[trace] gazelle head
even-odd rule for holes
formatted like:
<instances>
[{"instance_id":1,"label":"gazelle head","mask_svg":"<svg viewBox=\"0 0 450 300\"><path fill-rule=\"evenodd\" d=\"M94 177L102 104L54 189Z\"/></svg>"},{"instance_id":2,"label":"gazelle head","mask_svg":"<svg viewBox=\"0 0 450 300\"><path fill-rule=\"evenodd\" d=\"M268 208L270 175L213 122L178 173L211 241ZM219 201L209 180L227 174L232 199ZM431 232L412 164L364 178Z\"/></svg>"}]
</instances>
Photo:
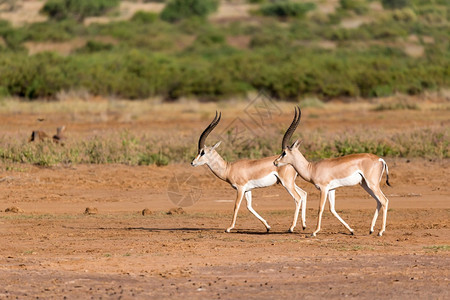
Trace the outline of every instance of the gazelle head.
<instances>
[{"instance_id":1,"label":"gazelle head","mask_svg":"<svg viewBox=\"0 0 450 300\"><path fill-rule=\"evenodd\" d=\"M218 114L216 110L215 118L213 120L203 132L199 138L198 147L198 153L191 163L194 167L206 164L211 164L216 159L218 154L215 149L219 146L221 142L217 142L214 146L211 147L205 146L205 141L210 132L216 127L219 122L221 117L221 113Z\"/></svg>"},{"instance_id":2,"label":"gazelle head","mask_svg":"<svg viewBox=\"0 0 450 300\"><path fill-rule=\"evenodd\" d=\"M300 153L299 148L301 142L297 139L292 146L288 146L289 139L290 139L293 133L296 129L300 121L301 117L301 111L299 107L295 107L295 113L294 118L290 126L286 132L283 138L282 143L282 154L274 161L274 165L278 167L294 163L294 159L297 153Z\"/></svg>"}]
</instances>

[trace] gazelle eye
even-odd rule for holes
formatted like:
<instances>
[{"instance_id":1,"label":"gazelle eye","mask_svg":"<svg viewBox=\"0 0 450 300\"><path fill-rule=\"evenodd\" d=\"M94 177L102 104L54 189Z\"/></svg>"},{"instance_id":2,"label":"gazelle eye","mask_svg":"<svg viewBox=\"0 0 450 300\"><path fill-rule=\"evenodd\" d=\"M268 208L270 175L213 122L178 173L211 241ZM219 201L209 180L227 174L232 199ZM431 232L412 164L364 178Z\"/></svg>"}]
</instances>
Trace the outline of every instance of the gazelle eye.
<instances>
[{"instance_id":1,"label":"gazelle eye","mask_svg":"<svg viewBox=\"0 0 450 300\"><path fill-rule=\"evenodd\" d=\"M200 155L201 156L203 156L205 154L204 150L201 150Z\"/></svg>"},{"instance_id":2,"label":"gazelle eye","mask_svg":"<svg viewBox=\"0 0 450 300\"><path fill-rule=\"evenodd\" d=\"M286 152L284 150L281 156L284 157L286 154Z\"/></svg>"}]
</instances>

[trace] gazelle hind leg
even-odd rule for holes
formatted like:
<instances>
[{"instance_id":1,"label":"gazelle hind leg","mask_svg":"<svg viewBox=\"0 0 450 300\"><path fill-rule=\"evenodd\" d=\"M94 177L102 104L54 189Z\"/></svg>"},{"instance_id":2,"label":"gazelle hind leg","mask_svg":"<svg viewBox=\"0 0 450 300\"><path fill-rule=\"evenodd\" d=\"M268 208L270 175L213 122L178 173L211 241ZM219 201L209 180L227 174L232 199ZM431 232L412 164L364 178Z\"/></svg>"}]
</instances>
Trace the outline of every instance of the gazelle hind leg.
<instances>
[{"instance_id":1,"label":"gazelle hind leg","mask_svg":"<svg viewBox=\"0 0 450 300\"><path fill-rule=\"evenodd\" d=\"M302 212L301 218L302 222L302 227L304 231L306 228L306 212L307 196L307 192L303 190L294 184L296 190L299 195L300 195L302 202L301 206ZM298 215L298 212L297 213Z\"/></svg>"},{"instance_id":2,"label":"gazelle hind leg","mask_svg":"<svg viewBox=\"0 0 450 300\"><path fill-rule=\"evenodd\" d=\"M232 222L229 228L227 228L226 232L231 232L231 231L235 226L237 216L242 200L244 196L244 192L243 189L238 189L235 204L233 216Z\"/></svg>"},{"instance_id":3,"label":"gazelle hind leg","mask_svg":"<svg viewBox=\"0 0 450 300\"><path fill-rule=\"evenodd\" d=\"M388 199L385 197L380 188L378 184L372 185L372 187L368 185L366 181L362 181L361 185L377 202L377 207L375 211L374 216L372 220L370 231L370 235L374 232L374 228L377 220L380 208L383 207L383 221L382 228L379 233L378 235L380 236L384 233L386 224L387 214Z\"/></svg>"},{"instance_id":4,"label":"gazelle hind leg","mask_svg":"<svg viewBox=\"0 0 450 300\"><path fill-rule=\"evenodd\" d=\"M290 228L289 227L289 232L294 232L294 228L295 228L297 223L299 211L302 204L307 199L303 200L303 199L301 195L303 195L302 194L298 192L295 183L291 181L286 182L280 178L281 184L282 184L288 192L294 199L295 203L295 209L293 222ZM303 211L302 209L302 225L305 226L305 221ZM301 191L306 194L306 192L302 191L299 187L298 189Z\"/></svg>"},{"instance_id":5,"label":"gazelle hind leg","mask_svg":"<svg viewBox=\"0 0 450 300\"><path fill-rule=\"evenodd\" d=\"M383 221L382 228L378 234L378 236L382 236L386 229L387 215L389 201L385 196L379 187L378 188L377 194L378 193L380 198L384 200L381 204L383 208Z\"/></svg>"},{"instance_id":6,"label":"gazelle hind leg","mask_svg":"<svg viewBox=\"0 0 450 300\"><path fill-rule=\"evenodd\" d=\"M263 223L266 228L267 232L269 232L271 228L268 224L265 219L264 219L253 209L252 204L252 196L251 191L247 191L246 193L245 191L245 196L247 204L247 209L257 218Z\"/></svg>"},{"instance_id":7,"label":"gazelle hind leg","mask_svg":"<svg viewBox=\"0 0 450 300\"><path fill-rule=\"evenodd\" d=\"M372 220L370 230L370 234L372 234L374 230L374 227L376 223L378 217L379 211L381 207L381 203L377 196L376 196L372 190L367 184L365 180L363 180L361 184L361 185L365 191L375 199L377 203L377 207L375 211L374 216Z\"/></svg>"},{"instance_id":8,"label":"gazelle hind leg","mask_svg":"<svg viewBox=\"0 0 450 300\"><path fill-rule=\"evenodd\" d=\"M321 227L321 221L328 193L328 191L325 191L321 190L320 200L319 207L318 218L316 230L312 233L312 236L316 236L316 234L320 231Z\"/></svg>"},{"instance_id":9,"label":"gazelle hind leg","mask_svg":"<svg viewBox=\"0 0 450 300\"><path fill-rule=\"evenodd\" d=\"M342 219L336 211L335 208L335 190L332 190L328 192L329 206L330 204L330 211L343 225L350 231L352 235L354 234L354 230Z\"/></svg>"}]
</instances>

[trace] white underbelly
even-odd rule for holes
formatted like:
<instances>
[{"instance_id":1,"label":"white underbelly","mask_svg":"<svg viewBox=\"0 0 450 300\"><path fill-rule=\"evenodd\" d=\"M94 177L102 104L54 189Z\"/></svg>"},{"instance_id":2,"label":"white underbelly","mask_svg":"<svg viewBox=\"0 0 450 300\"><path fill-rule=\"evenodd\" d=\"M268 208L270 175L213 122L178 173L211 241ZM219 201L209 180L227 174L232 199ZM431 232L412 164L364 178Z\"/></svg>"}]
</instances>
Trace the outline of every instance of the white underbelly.
<instances>
[{"instance_id":1,"label":"white underbelly","mask_svg":"<svg viewBox=\"0 0 450 300\"><path fill-rule=\"evenodd\" d=\"M248 182L245 186L245 190L251 190L255 188L267 187L268 186L274 185L277 181L278 180L276 175L277 173L275 172L273 172L261 178L248 181Z\"/></svg>"},{"instance_id":2,"label":"white underbelly","mask_svg":"<svg viewBox=\"0 0 450 300\"><path fill-rule=\"evenodd\" d=\"M352 186L361 183L363 177L361 174L362 172L358 170L358 171L347 177L338 179L334 179L327 185L328 190L332 190L343 186Z\"/></svg>"}]
</instances>

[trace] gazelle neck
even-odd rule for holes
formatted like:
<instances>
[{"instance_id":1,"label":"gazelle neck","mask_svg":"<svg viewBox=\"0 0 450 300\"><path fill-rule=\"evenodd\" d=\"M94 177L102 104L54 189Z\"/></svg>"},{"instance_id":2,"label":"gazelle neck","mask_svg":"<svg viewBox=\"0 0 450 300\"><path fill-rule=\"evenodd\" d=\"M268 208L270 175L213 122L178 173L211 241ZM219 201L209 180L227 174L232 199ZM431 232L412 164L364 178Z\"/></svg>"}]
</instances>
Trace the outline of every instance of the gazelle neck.
<instances>
[{"instance_id":1,"label":"gazelle neck","mask_svg":"<svg viewBox=\"0 0 450 300\"><path fill-rule=\"evenodd\" d=\"M297 151L294 156L294 163L293 165L297 172L305 181L312 182L312 163L309 162L303 155L300 151Z\"/></svg>"},{"instance_id":2,"label":"gazelle neck","mask_svg":"<svg viewBox=\"0 0 450 300\"><path fill-rule=\"evenodd\" d=\"M209 162L207 164L211 171L219 178L225 181L227 180L228 170L229 163L224 160L216 151L214 156L213 159Z\"/></svg>"}]
</instances>

